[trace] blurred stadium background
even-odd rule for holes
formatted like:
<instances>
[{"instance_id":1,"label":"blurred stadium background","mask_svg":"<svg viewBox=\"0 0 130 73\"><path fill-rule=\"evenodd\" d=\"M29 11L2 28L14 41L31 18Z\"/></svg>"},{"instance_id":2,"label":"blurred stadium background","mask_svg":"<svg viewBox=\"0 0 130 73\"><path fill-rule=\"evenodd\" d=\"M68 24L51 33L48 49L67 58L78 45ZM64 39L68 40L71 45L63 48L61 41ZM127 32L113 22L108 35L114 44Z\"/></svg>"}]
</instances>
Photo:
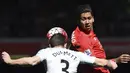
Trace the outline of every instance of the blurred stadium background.
<instances>
[{"instance_id":1,"label":"blurred stadium background","mask_svg":"<svg viewBox=\"0 0 130 73\"><path fill-rule=\"evenodd\" d=\"M94 26L95 32L100 40L105 50L108 57L109 58L113 58L118 56L122 54L123 53L129 53L130 55L130 0L4 0L0 1L0 30L0 51L5 51L9 52L12 56L14 58L20 57L23 56L30 56L35 55L36 52L42 48L46 47L47 43L46 34L49 29L55 26L59 26L65 29L70 37L70 35L72 31L76 27L74 15L75 10L78 5L83 4L90 4L94 13L95 18L95 22ZM7 65L2 62L2 60L0 60L0 73L24 73L22 72L31 73L45 73L45 71L43 63L40 64L33 67L27 66L23 67L19 66L13 66ZM126 64L119 64L119 66L117 70L111 72L114 73L130 73L129 68L130 70L130 63Z\"/></svg>"}]
</instances>

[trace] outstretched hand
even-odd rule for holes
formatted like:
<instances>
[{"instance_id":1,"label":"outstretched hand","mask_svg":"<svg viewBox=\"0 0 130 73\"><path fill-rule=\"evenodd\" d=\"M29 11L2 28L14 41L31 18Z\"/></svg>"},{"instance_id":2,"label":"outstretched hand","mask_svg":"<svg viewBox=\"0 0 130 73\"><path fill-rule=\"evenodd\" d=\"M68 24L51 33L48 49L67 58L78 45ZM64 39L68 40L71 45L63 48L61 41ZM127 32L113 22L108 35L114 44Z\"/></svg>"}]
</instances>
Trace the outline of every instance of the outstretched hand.
<instances>
[{"instance_id":1,"label":"outstretched hand","mask_svg":"<svg viewBox=\"0 0 130 73\"><path fill-rule=\"evenodd\" d=\"M9 63L11 60L10 55L6 52L2 52L2 58L5 63Z\"/></svg>"},{"instance_id":2,"label":"outstretched hand","mask_svg":"<svg viewBox=\"0 0 130 73\"><path fill-rule=\"evenodd\" d=\"M128 63L130 60L130 55L128 54L122 54L122 55L115 59L117 63Z\"/></svg>"}]
</instances>

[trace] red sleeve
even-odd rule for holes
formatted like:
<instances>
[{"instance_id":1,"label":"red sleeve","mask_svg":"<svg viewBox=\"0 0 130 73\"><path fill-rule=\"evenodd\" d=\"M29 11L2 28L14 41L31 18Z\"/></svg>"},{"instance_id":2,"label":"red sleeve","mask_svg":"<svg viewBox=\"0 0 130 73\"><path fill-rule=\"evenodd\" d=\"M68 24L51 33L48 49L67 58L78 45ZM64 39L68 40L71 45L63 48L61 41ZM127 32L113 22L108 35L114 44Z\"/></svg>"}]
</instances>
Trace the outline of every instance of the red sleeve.
<instances>
[{"instance_id":1,"label":"red sleeve","mask_svg":"<svg viewBox=\"0 0 130 73\"><path fill-rule=\"evenodd\" d=\"M106 58L105 50L103 48L100 42L97 37L94 37L93 45L94 43L93 50L95 52L93 52L96 57L101 58Z\"/></svg>"}]
</instances>

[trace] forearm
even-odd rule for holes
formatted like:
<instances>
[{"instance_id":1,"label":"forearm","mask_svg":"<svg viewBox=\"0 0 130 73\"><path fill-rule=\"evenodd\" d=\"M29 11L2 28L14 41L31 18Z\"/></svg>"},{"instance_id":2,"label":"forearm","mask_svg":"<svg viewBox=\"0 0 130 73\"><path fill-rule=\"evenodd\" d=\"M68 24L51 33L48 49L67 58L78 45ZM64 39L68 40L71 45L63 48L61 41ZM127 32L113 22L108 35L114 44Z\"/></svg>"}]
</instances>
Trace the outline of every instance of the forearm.
<instances>
[{"instance_id":1,"label":"forearm","mask_svg":"<svg viewBox=\"0 0 130 73\"><path fill-rule=\"evenodd\" d=\"M24 64L34 65L40 62L41 60L39 56L27 57L25 57L17 59L11 59L10 55L6 52L2 52L2 58L5 63L12 65L18 64L19 65L26 65Z\"/></svg>"},{"instance_id":2,"label":"forearm","mask_svg":"<svg viewBox=\"0 0 130 73\"><path fill-rule=\"evenodd\" d=\"M98 66L106 66L108 62L108 60L95 58L95 64Z\"/></svg>"},{"instance_id":3,"label":"forearm","mask_svg":"<svg viewBox=\"0 0 130 73\"><path fill-rule=\"evenodd\" d=\"M130 55L128 54L123 54L118 57L110 60L116 61L114 62L118 63L128 63L130 60Z\"/></svg>"},{"instance_id":4,"label":"forearm","mask_svg":"<svg viewBox=\"0 0 130 73\"><path fill-rule=\"evenodd\" d=\"M9 60L7 63L11 65L27 65L27 64L31 65L32 63L31 58L29 57L23 57L25 58L13 59Z\"/></svg>"},{"instance_id":5,"label":"forearm","mask_svg":"<svg viewBox=\"0 0 130 73\"><path fill-rule=\"evenodd\" d=\"M120 58L122 57L116 57L118 58L109 59L117 63L128 63L130 60L130 58L124 57Z\"/></svg>"},{"instance_id":6,"label":"forearm","mask_svg":"<svg viewBox=\"0 0 130 73\"><path fill-rule=\"evenodd\" d=\"M111 60L101 59L96 58L95 60L95 64L99 66L106 67L111 69L115 69L119 66L116 64L117 63Z\"/></svg>"}]
</instances>

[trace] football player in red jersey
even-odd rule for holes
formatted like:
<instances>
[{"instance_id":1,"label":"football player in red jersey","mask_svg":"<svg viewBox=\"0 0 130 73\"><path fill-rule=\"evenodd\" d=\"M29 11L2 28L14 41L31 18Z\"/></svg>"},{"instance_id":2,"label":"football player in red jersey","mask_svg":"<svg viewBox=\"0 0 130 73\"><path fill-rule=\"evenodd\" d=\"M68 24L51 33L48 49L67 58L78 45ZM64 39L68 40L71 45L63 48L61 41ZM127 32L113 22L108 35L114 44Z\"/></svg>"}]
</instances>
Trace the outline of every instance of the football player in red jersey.
<instances>
[{"instance_id":1,"label":"football player in red jersey","mask_svg":"<svg viewBox=\"0 0 130 73\"><path fill-rule=\"evenodd\" d=\"M56 29L55 27L53 31L53 27L47 35L50 37L48 41L48 42L50 46L50 47L45 48L38 51L36 55L28 57L24 57L16 59L12 59L8 53L4 51L3 53L2 51L2 57L3 61L7 64L14 65L28 65L28 64L33 66L41 62L43 62L43 60L46 60L47 64L47 73L77 73L77 67L81 61L82 62L86 63L96 66L94 65L98 66L107 67L114 69L116 69L118 67L116 63L117 62L110 61L112 60L101 59L91 56L89 56L81 52L73 51L66 48L67 41L67 37L66 37L67 35L65 31L58 27L56 27Z\"/></svg>"},{"instance_id":2,"label":"football player in red jersey","mask_svg":"<svg viewBox=\"0 0 130 73\"><path fill-rule=\"evenodd\" d=\"M94 56L100 58L106 58L106 55L104 50L100 42L94 33L93 27L94 19L94 18L91 7L87 4L85 5L81 5L78 7L77 14L78 25L74 31L72 32L71 41L72 44L75 48L75 50L83 52L87 54L87 55ZM80 70L84 72L82 73L109 73L111 72L107 69L102 67L96 67L94 68L88 65L86 65L88 66L84 65L79 66L82 68L79 68L84 70ZM126 62L130 61L130 55L128 54L123 54L117 58L111 59L112 60L118 63L120 62L121 63L128 63Z\"/></svg>"}]
</instances>

